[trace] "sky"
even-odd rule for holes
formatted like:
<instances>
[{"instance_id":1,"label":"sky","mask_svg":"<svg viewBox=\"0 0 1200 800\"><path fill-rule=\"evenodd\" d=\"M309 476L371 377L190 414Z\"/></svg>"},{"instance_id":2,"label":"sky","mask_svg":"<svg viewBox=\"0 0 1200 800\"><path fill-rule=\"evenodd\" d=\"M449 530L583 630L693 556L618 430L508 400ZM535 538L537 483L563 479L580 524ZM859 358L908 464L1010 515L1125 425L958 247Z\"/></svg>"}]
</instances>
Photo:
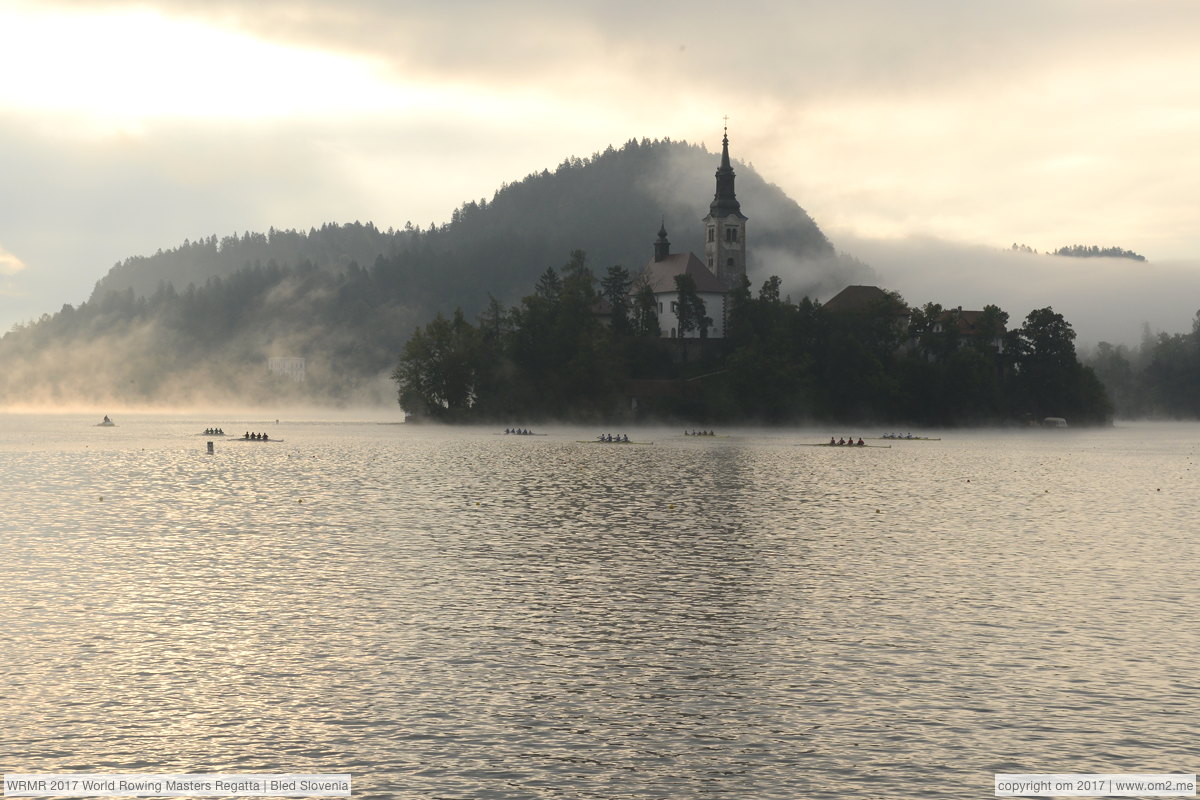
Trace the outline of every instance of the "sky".
<instances>
[{"instance_id":1,"label":"sky","mask_svg":"<svg viewBox=\"0 0 1200 800\"><path fill-rule=\"evenodd\" d=\"M1200 7L1194 0L1009 0L1002 4L949 0L783 0L746 3L488 0L238 0L0 0L0 331L87 298L97 280L119 261L207 236L368 220L383 228L446 222L455 207L573 156L585 157L633 138L672 138L718 147L727 116L732 152L802 205L840 250L869 263L883 284L915 303L976 306L995 301L1016 317L1049 304L1072 320L1082 339L1136 340L1145 326L1169 332L1189 331L1200 297ZM1001 253L1015 242L1043 252L1076 243L1130 248L1151 260L1097 263Z\"/></svg>"}]
</instances>

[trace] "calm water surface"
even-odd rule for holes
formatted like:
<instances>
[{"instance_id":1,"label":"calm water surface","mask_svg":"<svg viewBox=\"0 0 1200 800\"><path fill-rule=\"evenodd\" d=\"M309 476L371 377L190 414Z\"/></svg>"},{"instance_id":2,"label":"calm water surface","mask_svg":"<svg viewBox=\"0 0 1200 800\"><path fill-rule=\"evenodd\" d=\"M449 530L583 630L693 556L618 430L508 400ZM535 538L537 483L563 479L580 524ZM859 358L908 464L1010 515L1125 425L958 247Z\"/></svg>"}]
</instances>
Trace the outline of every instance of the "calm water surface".
<instances>
[{"instance_id":1,"label":"calm water surface","mask_svg":"<svg viewBox=\"0 0 1200 800\"><path fill-rule=\"evenodd\" d=\"M0 415L0 766L6 772L350 772L359 798L990 798L995 772L1197 772L1200 660L1195 622L1200 564L1195 519L1200 426L1133 425L1088 432L948 432L942 440L851 451L797 446L853 431L748 431L717 439L684 439L678 430L629 431L653 447L577 443L597 431L550 428L546 437L506 437L488 429L440 429L364 422L219 420L134 415L105 430L84 417ZM194 435L216 423L228 431L265 430L284 441L254 444Z\"/></svg>"}]
</instances>

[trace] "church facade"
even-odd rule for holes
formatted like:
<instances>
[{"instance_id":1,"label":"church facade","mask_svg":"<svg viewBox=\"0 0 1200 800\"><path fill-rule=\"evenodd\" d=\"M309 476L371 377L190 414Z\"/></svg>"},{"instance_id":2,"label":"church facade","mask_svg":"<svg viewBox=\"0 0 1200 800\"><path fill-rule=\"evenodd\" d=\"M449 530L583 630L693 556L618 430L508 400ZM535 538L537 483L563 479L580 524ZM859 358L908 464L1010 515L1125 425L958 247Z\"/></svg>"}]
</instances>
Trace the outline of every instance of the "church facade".
<instances>
[{"instance_id":1,"label":"church facade","mask_svg":"<svg viewBox=\"0 0 1200 800\"><path fill-rule=\"evenodd\" d=\"M654 292L661 332L664 338L700 338L702 334L710 338L723 338L725 334L730 290L740 284L746 273L746 216L742 213L735 192L735 175L730 162L727 130L723 136L721 161L716 173L716 190L707 216L703 219L705 248L703 259L692 253L671 254L664 222L654 246L654 258L643 268L642 279ZM706 330L694 329L682 332L680 322L680 299L675 280L679 274L691 277L710 321Z\"/></svg>"}]
</instances>

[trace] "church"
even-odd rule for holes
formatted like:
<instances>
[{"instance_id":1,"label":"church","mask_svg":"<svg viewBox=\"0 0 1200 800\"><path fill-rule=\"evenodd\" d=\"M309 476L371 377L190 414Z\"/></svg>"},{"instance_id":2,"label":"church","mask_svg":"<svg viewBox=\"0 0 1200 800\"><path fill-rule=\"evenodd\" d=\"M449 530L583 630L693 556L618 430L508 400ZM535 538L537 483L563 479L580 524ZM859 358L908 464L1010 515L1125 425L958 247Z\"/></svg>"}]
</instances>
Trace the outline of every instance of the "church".
<instances>
[{"instance_id":1,"label":"church","mask_svg":"<svg viewBox=\"0 0 1200 800\"><path fill-rule=\"evenodd\" d=\"M680 330L679 297L674 278L679 275L690 275L705 307L705 314L711 321L705 334L709 338L723 338L726 330L729 291L741 283L746 273L746 217L741 211L734 189L735 175L730 162L727 128L723 137L720 165L715 173L716 189L708 214L703 220L705 248L703 260L692 252L672 254L664 221L654 245L654 257L644 268L642 279L652 290L656 299L660 330L664 338L699 338L702 331L694 329L684 332Z\"/></svg>"}]
</instances>

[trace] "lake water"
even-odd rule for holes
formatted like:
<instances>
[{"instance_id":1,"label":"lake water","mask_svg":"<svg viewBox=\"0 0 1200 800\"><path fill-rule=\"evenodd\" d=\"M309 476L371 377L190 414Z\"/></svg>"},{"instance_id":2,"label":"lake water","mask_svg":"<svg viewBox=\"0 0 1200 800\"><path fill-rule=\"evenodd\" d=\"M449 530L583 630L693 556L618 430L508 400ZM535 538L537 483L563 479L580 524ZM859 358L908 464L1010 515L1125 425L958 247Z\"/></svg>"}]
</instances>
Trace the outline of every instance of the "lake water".
<instances>
[{"instance_id":1,"label":"lake water","mask_svg":"<svg viewBox=\"0 0 1200 800\"><path fill-rule=\"evenodd\" d=\"M859 430L731 431L729 438L684 438L676 428L626 431L653 446L580 444L598 431L549 428L545 437L505 437L490 429L450 429L345 421L115 415L119 428L97 428L89 416L0 415L0 766L6 772L352 772L356 798L984 798L997 772L1197 772L1200 660L1195 611L1200 595L1196 508L1200 425L1140 424L1093 431L946 432L940 440L852 450L798 446ZM256 443L194 435L213 424L233 433L267 431L282 442Z\"/></svg>"}]
</instances>

